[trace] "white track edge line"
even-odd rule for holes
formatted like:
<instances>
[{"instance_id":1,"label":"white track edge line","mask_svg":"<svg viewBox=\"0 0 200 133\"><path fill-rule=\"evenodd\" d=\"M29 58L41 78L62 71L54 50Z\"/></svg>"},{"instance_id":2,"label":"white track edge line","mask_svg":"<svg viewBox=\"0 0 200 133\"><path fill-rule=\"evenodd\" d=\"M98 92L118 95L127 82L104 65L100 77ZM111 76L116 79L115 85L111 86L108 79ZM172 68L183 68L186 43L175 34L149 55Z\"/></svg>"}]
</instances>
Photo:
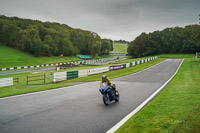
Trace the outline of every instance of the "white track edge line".
<instances>
[{"instance_id":1,"label":"white track edge line","mask_svg":"<svg viewBox=\"0 0 200 133\"><path fill-rule=\"evenodd\" d=\"M52 91L55 91L57 89L64 89L67 87L63 87L54 89L46 90L35 92L25 94L21 94L13 96L6 97L0 98L0 100L3 100L13 98L24 96L32 95L37 94L44 93ZM132 74L130 74L130 75L134 75L144 71L152 68L164 62L165 61L167 60L165 60L157 64L145 69ZM124 77L129 76L129 75L125 75L127 76L122 76ZM94 82L98 82L100 81L96 81ZM117 77L120 78L122 77ZM116 79L118 78L113 78ZM71 86L66 86L69 87ZM74 84L73 86L75 86Z\"/></svg>"},{"instance_id":2,"label":"white track edge line","mask_svg":"<svg viewBox=\"0 0 200 133\"><path fill-rule=\"evenodd\" d=\"M110 129L105 133L114 133L116 131L127 121L139 111L151 100L167 85L173 78L176 74L180 68L184 60L183 58L182 61L176 71L169 80L164 83L161 87L148 98L142 103L134 110L125 117Z\"/></svg>"}]
</instances>

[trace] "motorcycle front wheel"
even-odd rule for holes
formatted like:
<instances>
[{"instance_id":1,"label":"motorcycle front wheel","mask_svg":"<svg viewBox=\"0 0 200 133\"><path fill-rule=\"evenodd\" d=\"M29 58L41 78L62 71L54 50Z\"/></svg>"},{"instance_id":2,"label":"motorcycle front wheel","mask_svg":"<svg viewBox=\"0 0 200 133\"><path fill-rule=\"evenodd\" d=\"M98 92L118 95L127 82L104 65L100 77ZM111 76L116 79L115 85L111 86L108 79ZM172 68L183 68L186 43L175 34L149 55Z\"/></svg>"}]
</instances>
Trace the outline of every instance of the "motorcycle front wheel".
<instances>
[{"instance_id":1,"label":"motorcycle front wheel","mask_svg":"<svg viewBox=\"0 0 200 133\"><path fill-rule=\"evenodd\" d=\"M118 102L120 98L119 93L116 89L115 94L115 102Z\"/></svg>"},{"instance_id":2,"label":"motorcycle front wheel","mask_svg":"<svg viewBox=\"0 0 200 133\"><path fill-rule=\"evenodd\" d=\"M109 102L109 98L105 93L103 96L103 101L106 106L109 105L110 101Z\"/></svg>"}]
</instances>

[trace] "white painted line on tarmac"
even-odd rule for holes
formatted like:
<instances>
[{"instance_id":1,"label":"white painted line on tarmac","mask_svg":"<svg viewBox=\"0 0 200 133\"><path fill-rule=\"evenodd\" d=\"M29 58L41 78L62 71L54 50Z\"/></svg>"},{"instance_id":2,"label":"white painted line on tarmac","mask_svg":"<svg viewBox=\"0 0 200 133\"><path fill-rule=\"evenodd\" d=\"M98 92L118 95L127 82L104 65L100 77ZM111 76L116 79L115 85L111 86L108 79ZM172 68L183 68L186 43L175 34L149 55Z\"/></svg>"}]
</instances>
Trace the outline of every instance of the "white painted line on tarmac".
<instances>
[{"instance_id":1,"label":"white painted line on tarmac","mask_svg":"<svg viewBox=\"0 0 200 133\"><path fill-rule=\"evenodd\" d=\"M184 60L185 59L183 59L176 71L169 80L164 83L161 87L148 98L142 103L134 110L125 117L114 126L109 130L105 133L114 133L116 131L127 121L139 111L150 101L164 88L165 88L165 87L173 78L176 74L180 68Z\"/></svg>"}]
</instances>

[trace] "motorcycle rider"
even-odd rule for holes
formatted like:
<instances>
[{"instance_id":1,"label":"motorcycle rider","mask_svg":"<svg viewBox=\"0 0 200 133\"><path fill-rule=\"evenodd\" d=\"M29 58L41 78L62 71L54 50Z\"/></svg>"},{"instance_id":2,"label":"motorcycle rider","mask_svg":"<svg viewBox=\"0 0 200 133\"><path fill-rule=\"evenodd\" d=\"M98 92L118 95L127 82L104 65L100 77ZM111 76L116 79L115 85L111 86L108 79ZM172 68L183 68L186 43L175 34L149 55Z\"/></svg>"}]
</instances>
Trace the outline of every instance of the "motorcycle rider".
<instances>
[{"instance_id":1,"label":"motorcycle rider","mask_svg":"<svg viewBox=\"0 0 200 133\"><path fill-rule=\"evenodd\" d=\"M115 91L116 88L115 87L111 81L112 80L108 79L106 75L102 75L102 79L100 85L100 89L103 83L105 83L112 89Z\"/></svg>"}]
</instances>

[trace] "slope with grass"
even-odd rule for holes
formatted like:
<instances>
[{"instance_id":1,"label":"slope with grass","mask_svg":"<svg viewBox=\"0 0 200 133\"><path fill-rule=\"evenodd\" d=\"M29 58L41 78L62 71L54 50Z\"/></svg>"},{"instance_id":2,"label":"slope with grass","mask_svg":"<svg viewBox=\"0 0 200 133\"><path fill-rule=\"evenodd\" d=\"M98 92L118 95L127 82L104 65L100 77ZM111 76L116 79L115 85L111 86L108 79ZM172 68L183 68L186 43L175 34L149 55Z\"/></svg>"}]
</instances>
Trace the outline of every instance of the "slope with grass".
<instances>
[{"instance_id":1,"label":"slope with grass","mask_svg":"<svg viewBox=\"0 0 200 133\"><path fill-rule=\"evenodd\" d=\"M185 59L179 71L175 77L157 98L156 98L144 108L137 114L127 121L117 132L118 133L124 132L128 133L149 132L149 133L172 132L180 133L185 132L200 132L200 95L200 74L200 60L192 58L185 58ZM172 57L176 58L181 56L176 54L175 57L172 55L167 55L168 57ZM186 55L185 55L185 57L191 57Z\"/></svg>"},{"instance_id":2,"label":"slope with grass","mask_svg":"<svg viewBox=\"0 0 200 133\"><path fill-rule=\"evenodd\" d=\"M78 61L81 59L74 57L54 57L56 56L48 57L35 57L25 53L23 53L14 49L6 47L7 46L1 46L0 44L0 68L17 67L23 66L38 65L54 63L65 62Z\"/></svg>"},{"instance_id":3,"label":"slope with grass","mask_svg":"<svg viewBox=\"0 0 200 133\"><path fill-rule=\"evenodd\" d=\"M115 43L113 43L113 51L110 52L114 53L118 53L127 54L127 46L128 48L127 44Z\"/></svg>"}]
</instances>

